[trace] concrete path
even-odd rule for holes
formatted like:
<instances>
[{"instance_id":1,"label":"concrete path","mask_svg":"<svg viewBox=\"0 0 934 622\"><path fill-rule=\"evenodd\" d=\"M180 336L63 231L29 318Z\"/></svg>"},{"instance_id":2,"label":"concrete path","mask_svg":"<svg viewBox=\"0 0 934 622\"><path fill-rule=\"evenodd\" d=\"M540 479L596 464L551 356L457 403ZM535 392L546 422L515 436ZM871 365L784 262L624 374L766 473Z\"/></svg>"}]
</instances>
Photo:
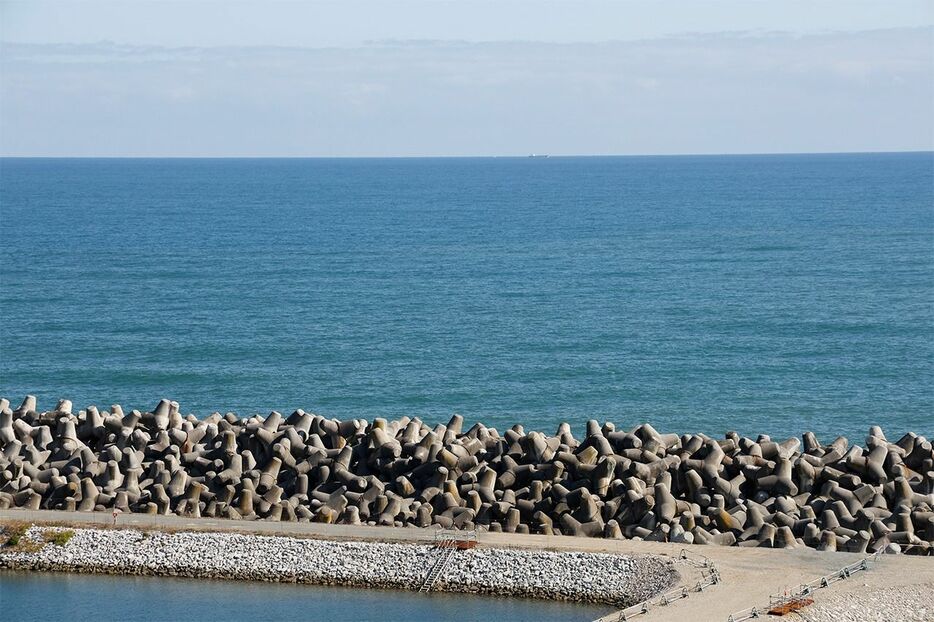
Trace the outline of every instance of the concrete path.
<instances>
[{"instance_id":1,"label":"concrete path","mask_svg":"<svg viewBox=\"0 0 934 622\"><path fill-rule=\"evenodd\" d=\"M687 619L703 621L724 620L732 613L751 606L767 604L770 595L780 593L838 570L865 557L859 554L818 552L812 549L779 550L755 548L696 546L625 540L478 532L478 541L487 547L603 552L632 555L645 554L678 557L685 547L691 554L710 558L721 573L722 583L639 617L646 622ZM115 525L146 530L169 530L229 532L345 540L371 540L391 542L432 542L435 529L402 528L369 526L189 518L138 514L118 514ZM893 586L934 584L934 559L900 555L882 557L869 572L858 573L826 590L836 593L852 589L883 589ZM91 527L112 526L114 521L111 513L14 510L0 510L0 522L13 520L40 523L66 523L70 525ZM689 581L697 580L695 573L684 573Z\"/></svg>"}]
</instances>

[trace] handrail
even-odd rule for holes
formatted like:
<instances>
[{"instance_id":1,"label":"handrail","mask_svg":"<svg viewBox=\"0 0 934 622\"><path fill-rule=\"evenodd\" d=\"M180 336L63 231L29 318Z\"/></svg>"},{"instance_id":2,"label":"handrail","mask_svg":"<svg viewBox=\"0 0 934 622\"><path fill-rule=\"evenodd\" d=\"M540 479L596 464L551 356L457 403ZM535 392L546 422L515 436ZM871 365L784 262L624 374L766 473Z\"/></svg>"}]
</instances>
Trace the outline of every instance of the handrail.
<instances>
[{"instance_id":1,"label":"handrail","mask_svg":"<svg viewBox=\"0 0 934 622\"><path fill-rule=\"evenodd\" d=\"M440 576L448 564L452 556L458 550L453 546L441 547L442 552L440 557L431 567L425 579L419 589L420 592L429 592ZM453 542L448 540L443 540L442 543Z\"/></svg>"},{"instance_id":2,"label":"handrail","mask_svg":"<svg viewBox=\"0 0 934 622\"><path fill-rule=\"evenodd\" d=\"M691 559L686 549L682 549L677 559L690 565L710 571L708 572L701 571L701 579L693 586L680 586L656 595L651 598L626 608L620 611L617 618L617 622L624 622L640 615L648 613L654 607L666 606L673 602L688 597L690 593L702 592L707 587L718 584L720 580L719 572L711 560L705 556L691 552L691 556L701 559Z\"/></svg>"},{"instance_id":3,"label":"handrail","mask_svg":"<svg viewBox=\"0 0 934 622\"><path fill-rule=\"evenodd\" d=\"M727 622L739 622L758 617L775 607L809 596L814 590L828 587L834 583L849 578L854 572L870 570L869 563L876 561L884 553L881 549L871 555L858 561L848 565L831 574L823 576L802 585L790 594L778 595L770 595L768 607L755 606L730 614Z\"/></svg>"},{"instance_id":4,"label":"handrail","mask_svg":"<svg viewBox=\"0 0 934 622\"><path fill-rule=\"evenodd\" d=\"M461 541L477 541L477 530L471 530L467 531L438 529L434 533L433 539L437 542L446 540Z\"/></svg>"},{"instance_id":5,"label":"handrail","mask_svg":"<svg viewBox=\"0 0 934 622\"><path fill-rule=\"evenodd\" d=\"M679 554L678 559L696 567L709 568L713 568L715 567L712 561L707 557L701 554L690 551L690 555L701 559L697 560L689 558L689 553L687 549L682 548Z\"/></svg>"}]
</instances>

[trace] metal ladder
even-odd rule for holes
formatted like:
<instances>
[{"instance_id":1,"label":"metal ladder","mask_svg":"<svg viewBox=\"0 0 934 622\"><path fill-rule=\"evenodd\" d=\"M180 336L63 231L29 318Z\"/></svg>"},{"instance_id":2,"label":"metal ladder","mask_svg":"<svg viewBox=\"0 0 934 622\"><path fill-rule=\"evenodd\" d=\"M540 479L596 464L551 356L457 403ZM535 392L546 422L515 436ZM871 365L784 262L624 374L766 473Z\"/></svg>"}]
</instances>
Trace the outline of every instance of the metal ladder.
<instances>
[{"instance_id":1,"label":"metal ladder","mask_svg":"<svg viewBox=\"0 0 934 622\"><path fill-rule=\"evenodd\" d=\"M453 540L445 540L440 543L441 556L437 559L435 563L431 568L427 576L419 589L419 592L429 592L432 588L447 566L457 549L456 544Z\"/></svg>"}]
</instances>

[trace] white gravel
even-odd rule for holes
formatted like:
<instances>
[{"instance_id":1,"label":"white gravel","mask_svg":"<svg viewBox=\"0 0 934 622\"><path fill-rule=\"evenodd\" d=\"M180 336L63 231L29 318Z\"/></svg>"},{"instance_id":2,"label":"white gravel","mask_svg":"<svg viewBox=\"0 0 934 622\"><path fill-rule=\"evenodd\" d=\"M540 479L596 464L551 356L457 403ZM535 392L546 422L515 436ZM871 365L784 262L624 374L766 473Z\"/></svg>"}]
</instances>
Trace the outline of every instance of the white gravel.
<instances>
[{"instance_id":1,"label":"white gravel","mask_svg":"<svg viewBox=\"0 0 934 622\"><path fill-rule=\"evenodd\" d=\"M48 544L36 553L0 551L0 566L21 569L182 576L365 586L417 590L441 551L425 545L332 541L220 533L172 533L125 530L74 529L74 536L63 546ZM480 548L455 552L447 568L435 585L434 590L532 597L626 605L638 602L668 588L678 576L664 558L575 552L557 552ZM39 541L43 532L52 529L32 526L25 537Z\"/></svg>"},{"instance_id":2,"label":"white gravel","mask_svg":"<svg viewBox=\"0 0 934 622\"><path fill-rule=\"evenodd\" d=\"M896 586L877 589L866 588L859 590L835 593L831 590L820 590L814 596L815 604L801 611L799 618L811 622L934 622L934 583L926 585Z\"/></svg>"}]
</instances>

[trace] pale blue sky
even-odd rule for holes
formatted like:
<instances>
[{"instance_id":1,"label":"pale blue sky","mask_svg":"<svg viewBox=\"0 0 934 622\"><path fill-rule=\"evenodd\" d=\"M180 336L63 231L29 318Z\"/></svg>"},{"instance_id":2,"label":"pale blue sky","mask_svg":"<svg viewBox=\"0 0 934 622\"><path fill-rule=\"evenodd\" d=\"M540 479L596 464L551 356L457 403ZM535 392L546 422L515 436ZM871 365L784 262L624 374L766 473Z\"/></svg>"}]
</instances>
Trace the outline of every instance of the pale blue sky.
<instances>
[{"instance_id":1,"label":"pale blue sky","mask_svg":"<svg viewBox=\"0 0 934 622\"><path fill-rule=\"evenodd\" d=\"M0 0L0 153L7 155L336 155L447 155L691 153L895 150L934 149L934 1L796 1L528 1L160 2L61 2Z\"/></svg>"},{"instance_id":2,"label":"pale blue sky","mask_svg":"<svg viewBox=\"0 0 934 622\"><path fill-rule=\"evenodd\" d=\"M863 30L930 25L934 22L934 3L929 0L515 0L346 0L322 1L164 0L156 2L144 0L96 1L3 0L2 40L37 43L87 43L105 40L120 43L172 46L217 46L274 45L307 47L356 46L368 41L391 39L436 39L440 40L577 42L638 39L693 32L754 31L816 32L846 30Z\"/></svg>"}]
</instances>

